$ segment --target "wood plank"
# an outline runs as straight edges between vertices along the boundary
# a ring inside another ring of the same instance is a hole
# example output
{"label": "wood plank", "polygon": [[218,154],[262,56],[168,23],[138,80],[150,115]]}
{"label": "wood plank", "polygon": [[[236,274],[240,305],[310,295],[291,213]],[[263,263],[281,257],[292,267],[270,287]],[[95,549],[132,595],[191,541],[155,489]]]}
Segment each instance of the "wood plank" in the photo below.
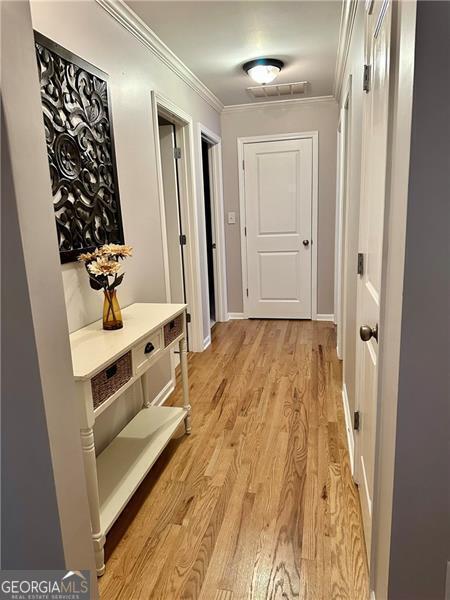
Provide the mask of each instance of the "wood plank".
{"label": "wood plank", "polygon": [[[357,489],[351,478],[340,395],[341,368],[335,352],[335,333],[331,324],[295,321],[253,321],[221,322],[214,327],[211,346],[203,353],[189,356],[191,402],[193,406],[193,435],[178,435],[168,445],[107,536],[107,572],[99,581],[102,600],[186,599],[219,600],[273,600],[280,598],[307,600],[367,600],[368,574]],[[182,390],[178,387],[167,404],[180,404]]]}

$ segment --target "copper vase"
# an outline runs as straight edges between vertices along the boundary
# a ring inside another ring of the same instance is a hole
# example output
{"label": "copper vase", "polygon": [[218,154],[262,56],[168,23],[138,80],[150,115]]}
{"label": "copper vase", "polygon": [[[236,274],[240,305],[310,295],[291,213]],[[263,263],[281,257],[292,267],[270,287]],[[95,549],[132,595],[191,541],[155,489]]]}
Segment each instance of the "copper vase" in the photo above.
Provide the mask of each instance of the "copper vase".
{"label": "copper vase", "polygon": [[116,290],[105,290],[104,293],[103,318],[103,330],[114,330],[119,329],[123,327],[123,323],[122,318],[120,307],[117,299]]}

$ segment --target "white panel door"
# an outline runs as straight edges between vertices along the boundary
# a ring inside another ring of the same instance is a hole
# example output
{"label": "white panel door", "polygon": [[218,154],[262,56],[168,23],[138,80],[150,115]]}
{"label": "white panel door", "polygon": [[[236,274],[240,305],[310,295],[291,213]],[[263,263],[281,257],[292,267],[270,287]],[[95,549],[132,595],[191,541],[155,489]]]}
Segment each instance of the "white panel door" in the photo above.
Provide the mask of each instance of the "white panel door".
{"label": "white panel door", "polygon": [[391,26],[391,3],[387,1],[375,1],[371,15],[367,16],[366,39],[366,49],[371,71],[369,90],[365,97],[364,112],[362,179],[359,237],[359,250],[364,256],[364,271],[358,282],[357,311],[358,324],[361,328],[358,333],[357,350],[357,404],[360,415],[360,428],[356,436],[356,466],[355,475],[359,485],[367,552],[370,561],[373,504],[377,415],[378,343],[382,266],[388,127],[390,38]]}
{"label": "white panel door", "polygon": [[248,292],[244,289],[244,306],[247,317],[268,318],[311,319],[311,226],[312,190],[312,138],[299,139],[251,143],[244,144],[244,179],[246,230]]}
{"label": "white panel door", "polygon": [[159,131],[161,162],[166,226],[169,264],[170,285],[171,299],[171,303],[185,303],[185,296],[182,251],[180,244],[180,231],[181,233],[178,187],[176,167],[174,155],[175,142],[174,129],[173,125],[159,125]]}

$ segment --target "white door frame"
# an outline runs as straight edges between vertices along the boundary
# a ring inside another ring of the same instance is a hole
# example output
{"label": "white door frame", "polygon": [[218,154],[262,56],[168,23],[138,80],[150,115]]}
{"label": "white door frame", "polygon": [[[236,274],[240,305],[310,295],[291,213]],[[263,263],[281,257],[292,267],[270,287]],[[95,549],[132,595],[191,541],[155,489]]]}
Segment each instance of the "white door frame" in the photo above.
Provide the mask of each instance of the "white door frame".
{"label": "white door frame", "polygon": [[349,128],[350,118],[349,112],[350,108],[351,78],[350,74],[343,96],[343,101],[340,112],[337,136],[338,143],[337,150],[337,188],[335,238],[335,323],[337,327],[337,355],[340,360],[345,360],[345,336],[346,314],[346,289],[345,282],[347,251],[348,194],[350,154],[350,132]]}
{"label": "white door frame", "polygon": [[238,156],[239,194],[240,220],[241,254],[242,278],[243,308],[243,319],[248,317],[247,297],[244,292],[247,288],[247,248],[245,232],[246,223],[245,210],[245,195],[243,162],[244,154],[244,144],[252,143],[289,140],[298,139],[312,139],[312,204],[311,211],[312,219],[311,224],[312,236],[311,240],[312,250],[311,291],[312,296],[311,300],[312,320],[317,320],[317,266],[318,244],[318,146],[319,138],[318,131],[267,135],[244,137],[237,138]]}
{"label": "white door frame", "polygon": [[203,349],[203,321],[200,268],[197,203],[195,168],[194,133],[192,117],[177,106],[173,102],[156,91],[152,91],[151,96],[158,189],[161,219],[163,258],[165,277],[166,301],[170,303],[170,280],[169,263],[162,172],[158,131],[158,112],[165,114],[180,126],[182,135],[177,141],[182,150],[182,158],[179,166],[182,173],[180,180],[180,202],[184,205],[186,217],[185,229],[187,234],[185,275],[186,281],[186,293],[189,301],[191,313],[191,329],[190,350],[200,353]]}
{"label": "white door frame", "polygon": [[[203,181],[202,138],[206,139],[211,146],[210,157],[210,170],[212,177],[210,182],[212,201],[214,212],[214,223],[216,250],[215,255],[215,286],[217,303],[216,308],[216,321],[228,321],[225,243],[223,195],[222,154],[222,138],[199,122],[197,128],[198,138],[198,150],[200,174],[201,181]],[[204,272],[207,273],[206,223],[202,217],[203,231],[200,231]],[[200,193],[199,192],[200,204],[204,207],[205,202],[203,185],[199,185]],[[209,311],[209,296],[207,296],[205,310]]]}

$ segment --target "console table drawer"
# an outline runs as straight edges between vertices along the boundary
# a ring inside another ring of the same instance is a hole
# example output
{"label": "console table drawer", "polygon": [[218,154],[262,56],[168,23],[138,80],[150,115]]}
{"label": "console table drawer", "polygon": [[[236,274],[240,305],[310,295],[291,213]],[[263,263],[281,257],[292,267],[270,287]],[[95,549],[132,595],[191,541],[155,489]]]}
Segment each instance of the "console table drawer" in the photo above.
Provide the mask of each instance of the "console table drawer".
{"label": "console table drawer", "polygon": [[92,397],[94,409],[96,409],[132,378],[132,371],[131,350],[92,378],[91,383]]}
{"label": "console table drawer", "polygon": [[164,346],[166,347],[170,344],[176,339],[183,333],[183,323],[184,315],[182,314],[176,317],[171,321],[164,325]]}
{"label": "console table drawer", "polygon": [[133,362],[135,375],[136,374],[142,373],[153,359],[161,350],[161,333],[159,331],[154,333],[144,340],[140,345],[133,349]]}

